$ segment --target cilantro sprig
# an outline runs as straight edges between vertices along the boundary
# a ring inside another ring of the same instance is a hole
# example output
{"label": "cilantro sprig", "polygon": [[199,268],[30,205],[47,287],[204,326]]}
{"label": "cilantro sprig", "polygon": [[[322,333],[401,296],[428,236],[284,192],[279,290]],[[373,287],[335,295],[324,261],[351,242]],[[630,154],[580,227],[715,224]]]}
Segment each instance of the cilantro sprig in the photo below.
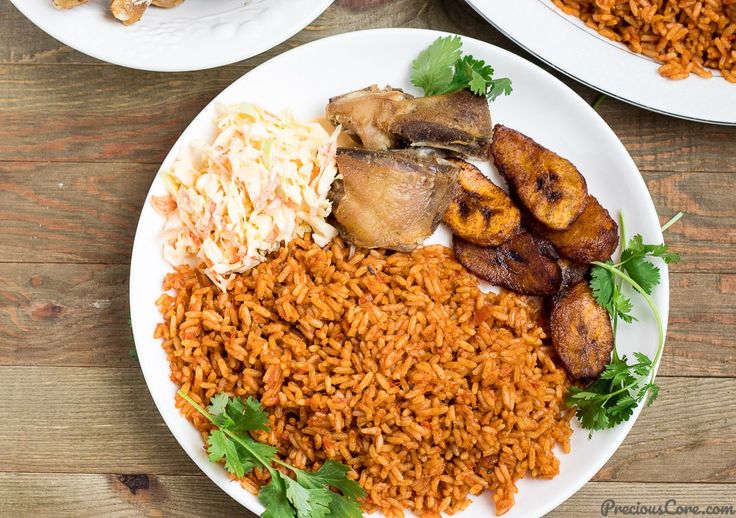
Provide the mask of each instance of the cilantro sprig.
{"label": "cilantro sprig", "polygon": [[411,78],[412,84],[424,91],[424,95],[429,96],[456,92],[467,88],[476,95],[484,96],[490,101],[494,101],[499,95],[509,95],[512,91],[512,84],[509,78],[493,78],[494,69],[483,61],[468,55],[463,56],[461,38],[456,35],[438,38],[418,55],[412,63]]}
{"label": "cilantro sprig", "polygon": [[[624,216],[620,214],[621,255],[618,263],[594,261],[591,273],[590,286],[598,303],[605,308],[611,316],[614,339],[614,348],[611,361],[597,380],[587,387],[570,387],[566,405],[576,408],[576,414],[583,428],[589,430],[589,438],[593,431],[611,428],[629,419],[640,403],[646,399],[647,405],[651,405],[658,395],[659,389],[654,382],[654,369],[662,355],[665,337],[661,316],[651,296],[653,289],[661,280],[659,268],[651,261],[656,257],[668,264],[679,262],[679,255],[669,251],[666,244],[645,244],[641,235],[637,234],[626,244]],[[629,324],[637,319],[631,313],[633,306],[630,298],[624,294],[622,288],[624,283],[632,288],[645,300],[655,319],[659,334],[657,351],[653,360],[641,352],[634,353],[634,362],[630,363],[626,355],[619,355],[616,348],[616,335],[619,319]],[[662,227],[663,232],[684,215],[680,212]]]}
{"label": "cilantro sprig", "polygon": [[[208,437],[208,457],[213,462],[224,461],[225,468],[231,473],[240,478],[256,467],[264,468],[271,474],[271,482],[260,489],[259,498],[266,508],[262,518],[360,518],[362,514],[357,498],[363,497],[365,493],[359,484],[346,476],[350,468],[336,461],[328,460],[315,472],[308,472],[297,468],[276,457],[277,449],[270,445],[258,442],[249,433],[256,430],[268,431],[267,421],[268,415],[257,400],[249,397],[244,403],[241,397],[232,398],[222,392],[211,398],[210,404],[206,410],[182,390],[177,393],[196,410],[217,427]],[[294,479],[275,468],[274,464],[284,467],[294,474]]]}

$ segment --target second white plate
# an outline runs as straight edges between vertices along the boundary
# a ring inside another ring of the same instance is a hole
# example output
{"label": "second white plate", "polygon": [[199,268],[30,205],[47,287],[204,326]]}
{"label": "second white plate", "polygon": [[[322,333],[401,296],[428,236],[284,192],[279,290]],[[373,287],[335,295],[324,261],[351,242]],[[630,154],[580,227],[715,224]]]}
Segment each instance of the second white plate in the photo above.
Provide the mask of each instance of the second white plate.
{"label": "second white plate", "polygon": [[643,55],[632,52],[624,45],[611,41],[586,26],[581,20],[567,15],[555,6],[551,0],[466,0],[476,11],[505,35],[546,63],[582,83],[611,96],[649,110],[676,117],[713,124],[736,125],[736,84],[729,83],[715,71],[712,79],[705,79],[692,75],[685,80],[674,81],[661,77],[657,71],[659,63]]}
{"label": "second white plate", "polygon": [[68,10],[55,10],[51,0],[11,0],[19,11],[42,30],[63,43],[94,58],[130,68],[154,71],[171,72],[207,69],[236,62],[261,53],[288,39],[309,24],[329,6],[333,0],[187,0],[177,7],[170,9],[150,7],[138,23],[125,27],[109,13],[110,0],[96,0]]}

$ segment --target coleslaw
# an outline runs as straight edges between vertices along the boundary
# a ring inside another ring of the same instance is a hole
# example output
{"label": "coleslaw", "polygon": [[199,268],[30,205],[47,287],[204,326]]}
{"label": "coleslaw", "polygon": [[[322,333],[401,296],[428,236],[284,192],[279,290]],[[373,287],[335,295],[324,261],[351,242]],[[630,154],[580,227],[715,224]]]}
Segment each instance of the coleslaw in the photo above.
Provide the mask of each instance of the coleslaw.
{"label": "coleslaw", "polygon": [[171,169],[162,174],[167,196],[152,198],[153,207],[165,217],[163,255],[173,266],[193,261],[204,263],[204,272],[223,292],[236,273],[244,272],[262,262],[268,254],[294,238],[311,232],[315,243],[324,247],[338,232],[326,220],[332,209],[327,196],[337,172],[335,157],[339,127],[331,135],[317,122],[300,122],[288,111],[275,115],[251,103],[222,107],[217,123],[217,132],[213,143],[198,145],[178,157]]}

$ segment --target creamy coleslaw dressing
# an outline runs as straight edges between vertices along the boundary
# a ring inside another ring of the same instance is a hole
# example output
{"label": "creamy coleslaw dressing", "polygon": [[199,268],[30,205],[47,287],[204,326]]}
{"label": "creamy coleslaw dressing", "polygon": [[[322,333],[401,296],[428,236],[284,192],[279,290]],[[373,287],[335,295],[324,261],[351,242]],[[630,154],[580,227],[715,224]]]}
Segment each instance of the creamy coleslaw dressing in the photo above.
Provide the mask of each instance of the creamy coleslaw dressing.
{"label": "creamy coleslaw dressing", "polygon": [[201,144],[180,155],[171,169],[162,174],[168,195],[154,198],[153,203],[158,212],[166,216],[163,252],[167,261],[174,265],[195,261],[205,263],[204,273],[224,291],[235,273],[243,272],[262,262],[268,254],[293,238],[311,231],[316,244],[323,246],[336,236],[337,230],[324,220],[332,211],[327,195],[337,173],[335,157],[339,128],[330,134],[317,122],[298,122],[289,111],[275,115],[251,103],[221,107],[215,140],[210,144]]}

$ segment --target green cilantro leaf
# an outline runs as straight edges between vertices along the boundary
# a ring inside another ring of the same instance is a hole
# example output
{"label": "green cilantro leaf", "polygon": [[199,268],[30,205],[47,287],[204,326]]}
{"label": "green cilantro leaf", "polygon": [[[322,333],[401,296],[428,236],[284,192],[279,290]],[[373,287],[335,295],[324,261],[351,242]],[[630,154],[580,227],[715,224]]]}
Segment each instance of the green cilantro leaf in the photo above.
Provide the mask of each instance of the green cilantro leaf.
{"label": "green cilantro leaf", "polygon": [[622,262],[633,256],[650,256],[662,258],[667,264],[670,264],[679,262],[680,258],[679,254],[670,252],[667,245],[663,243],[654,245],[650,244],[644,244],[643,238],[639,233],[630,240],[626,249],[622,253]]}
{"label": "green cilantro leaf", "polygon": [[634,309],[630,299],[625,296],[618,288],[613,295],[612,303],[617,313],[618,317],[628,323],[638,320],[629,313]]}
{"label": "green cilantro leaf", "polygon": [[603,307],[612,315],[614,311],[613,306],[613,297],[615,285],[613,276],[608,270],[597,266],[591,269],[591,277],[589,285],[597,302]]}
{"label": "green cilantro leaf", "polygon": [[330,516],[337,518],[362,518],[363,515],[359,504],[354,500],[349,499],[339,495],[333,495],[330,505]]}
{"label": "green cilantro leaf", "polygon": [[642,388],[643,393],[640,397],[641,400],[648,392],[647,406],[651,405],[657,398],[659,394],[659,386],[653,383],[649,383]]}
{"label": "green cilantro leaf", "polygon": [[[211,398],[208,410],[203,408],[187,394],[181,390],[177,393],[218,428],[211,431],[207,439],[209,460],[213,462],[223,461],[227,470],[240,478],[257,466],[267,470],[271,476],[271,482],[260,490],[259,499],[266,507],[263,518],[359,518],[361,514],[360,506],[356,499],[364,496],[365,492],[358,483],[348,478],[349,467],[329,459],[315,472],[307,472],[290,465],[276,457],[277,448],[254,439],[249,432],[257,430],[268,430],[267,423],[268,415],[257,400],[249,397],[245,402],[239,397],[232,398],[224,394],[218,394]],[[295,480],[273,467],[274,463],[285,467],[295,474]],[[341,493],[333,492],[333,488]]]}
{"label": "green cilantro leaf", "polygon": [[651,294],[653,287],[659,284],[660,280],[660,270],[649,261],[643,257],[635,257],[622,264],[623,268],[626,272],[647,294]]}
{"label": "green cilantro leaf", "polygon": [[297,480],[304,485],[328,485],[340,490],[345,497],[354,498],[359,498],[364,496],[365,492],[359,484],[346,476],[351,470],[348,466],[332,460],[327,460],[318,471],[309,473],[302,471],[296,472]]}
{"label": "green cilantro leaf", "polygon": [[412,63],[411,80],[413,85],[423,90],[425,96],[439,95],[458,91],[468,88],[474,95],[483,96],[492,101],[501,95],[509,95],[512,91],[512,84],[510,79],[506,78],[493,79],[494,69],[483,61],[468,55],[463,56],[461,50],[462,42],[459,36],[439,37],[428,47],[420,53]]}
{"label": "green cilantro leaf", "polygon": [[289,501],[286,494],[286,485],[280,472],[276,472],[276,475],[272,474],[272,478],[270,483],[260,489],[259,495],[259,499],[266,508],[265,512],[262,514],[262,518],[297,518],[296,512]]}
{"label": "green cilantro leaf", "polygon": [[459,36],[448,36],[439,38],[422,51],[412,63],[411,80],[413,85],[424,90],[425,95],[436,95],[444,92],[451,82],[453,77],[453,65],[460,59],[462,43]]}
{"label": "green cilantro leaf", "polygon": [[246,461],[248,466],[241,459],[236,444],[230,440],[221,429],[211,432],[208,438],[208,456],[210,461],[217,462],[224,458],[226,469],[240,478],[250,471],[254,465],[250,460]]}
{"label": "green cilantro leaf", "polygon": [[207,408],[210,414],[216,417],[224,413],[228,404],[230,400],[229,396],[225,393],[220,393],[213,396],[210,400],[210,404]]}
{"label": "green cilantro leaf", "polygon": [[287,477],[283,479],[286,483],[286,496],[296,510],[298,518],[324,518],[329,515],[330,511],[329,507],[332,500],[333,493],[325,487],[305,487],[298,482]]}
{"label": "green cilantro leaf", "polygon": [[498,96],[502,95],[506,96],[510,95],[513,89],[511,80],[508,78],[500,78],[489,81],[487,90],[486,95],[489,101],[495,101]]}
{"label": "green cilantro leaf", "polygon": [[262,408],[259,402],[251,397],[249,397],[244,406],[242,398],[229,398],[225,393],[214,396],[211,400],[211,403],[208,409],[213,416],[215,424],[228,429],[233,432],[239,432],[253,430],[263,430],[268,431],[267,421],[269,416]]}

